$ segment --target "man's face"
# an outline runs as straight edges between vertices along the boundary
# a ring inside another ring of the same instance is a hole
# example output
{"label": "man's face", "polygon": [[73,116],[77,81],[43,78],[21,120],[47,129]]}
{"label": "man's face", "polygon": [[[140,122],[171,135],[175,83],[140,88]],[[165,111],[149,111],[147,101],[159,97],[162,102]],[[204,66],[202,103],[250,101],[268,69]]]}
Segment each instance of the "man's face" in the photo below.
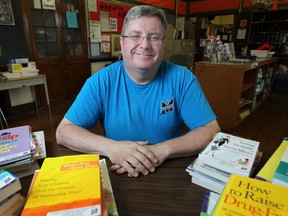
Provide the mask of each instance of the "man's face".
{"label": "man's face", "polygon": [[[121,48],[121,52],[126,65],[126,69],[131,70],[140,69],[145,70],[149,69],[158,68],[163,58],[164,52],[164,42],[162,38],[164,38],[164,31],[160,20],[156,17],[142,17],[137,19],[130,21],[124,35],[120,40]],[[130,38],[124,36],[135,36],[139,38],[140,35],[141,40],[134,40]],[[161,38],[159,41],[151,41],[148,37]]]}

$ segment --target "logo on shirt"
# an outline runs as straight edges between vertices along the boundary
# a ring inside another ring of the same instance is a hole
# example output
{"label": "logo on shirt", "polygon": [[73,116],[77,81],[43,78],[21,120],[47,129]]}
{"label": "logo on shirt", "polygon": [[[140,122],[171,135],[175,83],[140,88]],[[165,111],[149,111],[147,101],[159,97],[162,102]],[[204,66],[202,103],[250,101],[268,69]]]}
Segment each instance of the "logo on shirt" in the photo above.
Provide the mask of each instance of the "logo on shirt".
{"label": "logo on shirt", "polygon": [[161,109],[162,109],[161,113],[164,114],[171,112],[174,110],[174,98],[170,99],[169,99],[161,102]]}

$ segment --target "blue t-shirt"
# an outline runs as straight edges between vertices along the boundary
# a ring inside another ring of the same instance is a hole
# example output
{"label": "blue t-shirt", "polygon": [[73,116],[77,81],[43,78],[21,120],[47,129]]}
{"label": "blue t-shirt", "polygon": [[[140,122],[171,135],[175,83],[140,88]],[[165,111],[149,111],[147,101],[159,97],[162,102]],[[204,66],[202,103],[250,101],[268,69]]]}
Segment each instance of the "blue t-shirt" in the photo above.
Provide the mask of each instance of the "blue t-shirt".
{"label": "blue t-shirt", "polygon": [[150,144],[154,144],[183,135],[183,122],[191,130],[204,125],[210,122],[216,118],[194,74],[186,68],[166,61],[162,61],[158,73],[152,81],[146,84],[140,85],[132,81],[125,69],[123,61],[119,61],[107,67],[102,69],[90,77],[86,82],[72,105],[64,117],[76,125],[89,129],[96,125],[99,120],[104,128],[106,137],[116,140],[143,141],[149,141]]}

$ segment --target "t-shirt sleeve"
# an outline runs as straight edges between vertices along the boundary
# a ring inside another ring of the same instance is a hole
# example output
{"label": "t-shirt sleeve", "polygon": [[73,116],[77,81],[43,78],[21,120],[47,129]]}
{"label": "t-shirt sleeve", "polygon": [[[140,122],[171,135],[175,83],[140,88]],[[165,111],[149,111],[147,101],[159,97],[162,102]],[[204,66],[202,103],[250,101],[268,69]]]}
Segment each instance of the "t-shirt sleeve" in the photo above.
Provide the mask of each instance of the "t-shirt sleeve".
{"label": "t-shirt sleeve", "polygon": [[180,114],[184,122],[189,129],[192,130],[202,126],[216,119],[216,116],[213,111],[195,75],[189,71],[187,75],[187,72],[184,78],[185,82],[182,86],[181,91],[181,95]]}
{"label": "t-shirt sleeve", "polygon": [[89,129],[96,125],[99,120],[100,120],[101,114],[103,112],[101,104],[101,95],[99,89],[100,88],[99,83],[99,76],[95,74],[93,76],[88,79],[87,80],[71,106],[65,115],[66,120],[67,119],[76,125]]}

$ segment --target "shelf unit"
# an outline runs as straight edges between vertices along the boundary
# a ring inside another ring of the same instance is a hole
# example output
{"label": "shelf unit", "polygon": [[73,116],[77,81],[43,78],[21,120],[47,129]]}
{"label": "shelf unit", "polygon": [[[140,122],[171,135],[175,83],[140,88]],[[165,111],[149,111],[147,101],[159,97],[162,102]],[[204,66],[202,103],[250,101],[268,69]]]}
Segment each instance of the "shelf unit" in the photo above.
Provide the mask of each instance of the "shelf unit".
{"label": "shelf unit", "polygon": [[266,42],[267,42],[273,47],[272,51],[275,51],[279,55],[288,54],[285,47],[288,42],[288,10],[279,10],[275,11],[261,11],[253,12],[252,16],[252,20],[250,28],[250,34],[248,46],[248,50],[253,50],[260,46]]}
{"label": "shelf unit", "polygon": [[[195,63],[195,73],[212,108],[217,116],[217,119],[222,129],[229,131],[233,129],[246,117],[252,112],[269,97],[271,90],[273,77],[277,64],[277,57],[270,58],[251,63],[228,63],[198,62]],[[261,82],[261,88],[259,87]]]}

